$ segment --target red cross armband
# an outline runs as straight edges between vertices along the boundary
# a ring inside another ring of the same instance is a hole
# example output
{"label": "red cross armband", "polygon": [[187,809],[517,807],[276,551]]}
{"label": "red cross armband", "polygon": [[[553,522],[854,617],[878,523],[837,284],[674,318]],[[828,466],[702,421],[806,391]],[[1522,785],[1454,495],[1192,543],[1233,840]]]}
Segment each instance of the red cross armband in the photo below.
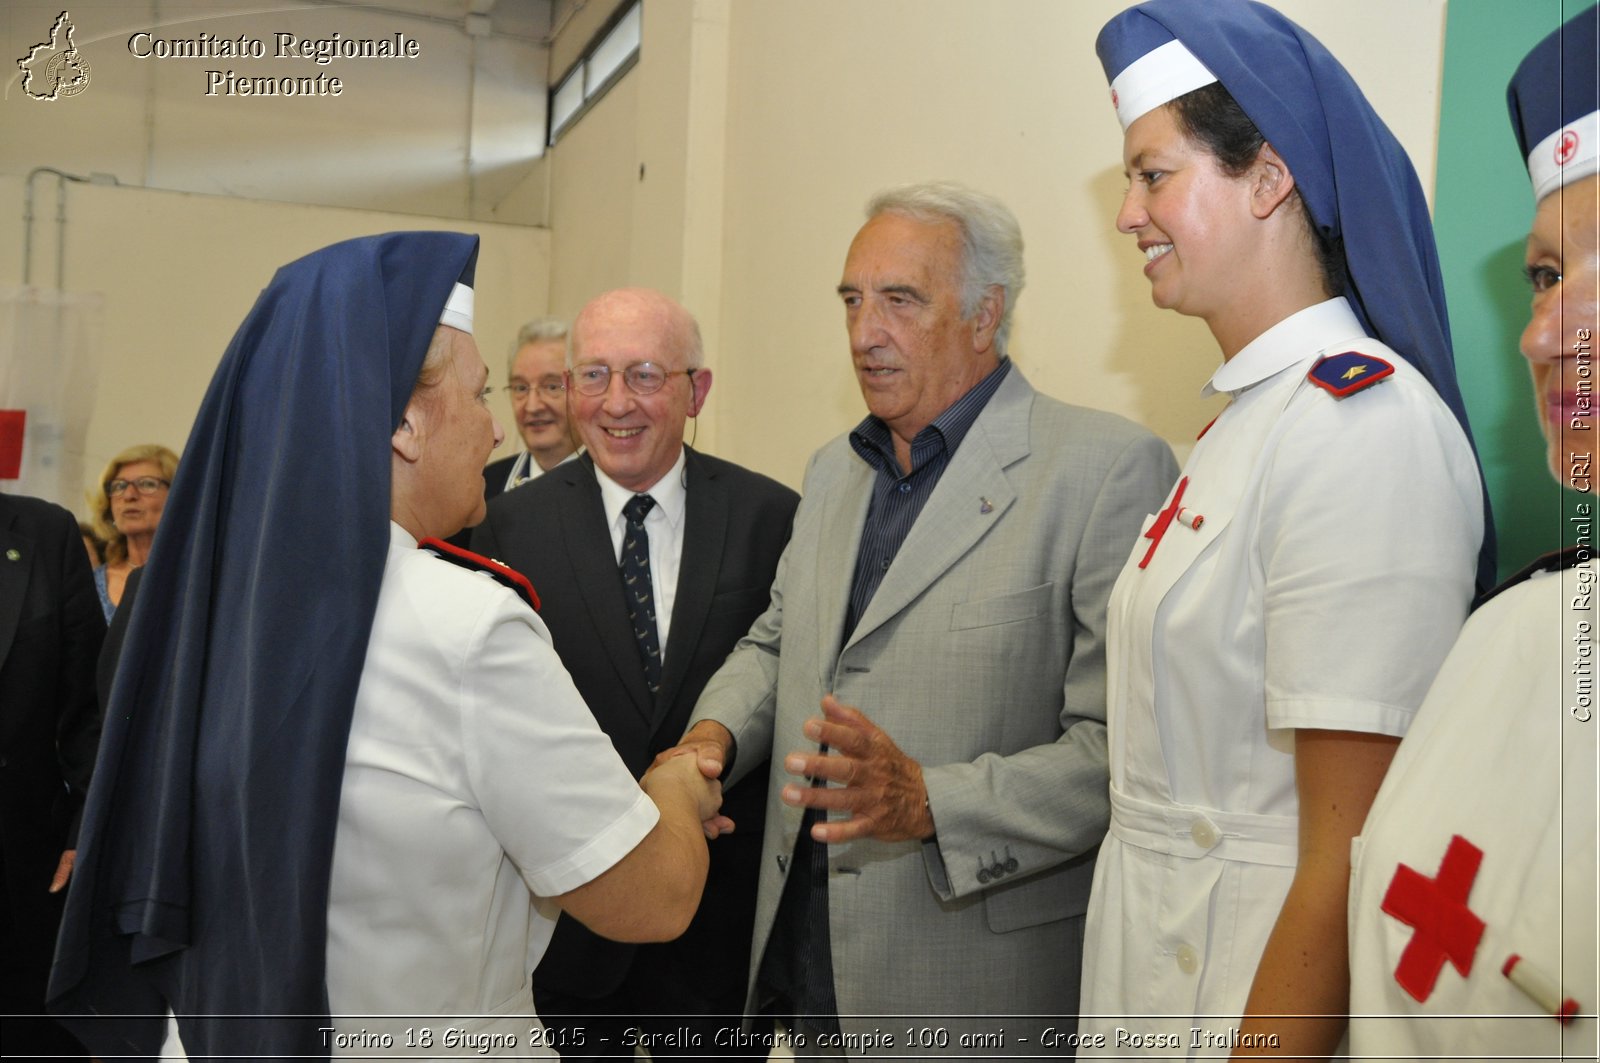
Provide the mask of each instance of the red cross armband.
{"label": "red cross armband", "polygon": [[1355,352],[1348,352],[1319,359],[1308,375],[1308,380],[1337,398],[1343,399],[1392,375],[1395,370],[1392,364],[1381,358]]}
{"label": "red cross armband", "polygon": [[527,577],[502,563],[459,547],[436,538],[427,538],[418,543],[419,548],[428,550],[440,558],[465,569],[487,573],[498,582],[517,593],[536,613],[540,607],[540,600],[533,586]]}

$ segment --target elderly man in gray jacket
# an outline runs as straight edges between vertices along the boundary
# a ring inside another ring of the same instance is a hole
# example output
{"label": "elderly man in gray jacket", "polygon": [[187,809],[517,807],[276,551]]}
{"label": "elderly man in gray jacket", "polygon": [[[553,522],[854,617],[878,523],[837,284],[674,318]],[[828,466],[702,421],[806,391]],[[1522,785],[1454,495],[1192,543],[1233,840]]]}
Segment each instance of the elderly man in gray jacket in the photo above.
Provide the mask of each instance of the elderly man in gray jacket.
{"label": "elderly man in gray jacket", "polygon": [[[991,1015],[1037,1014],[1071,1031],[1093,857],[1108,824],[1104,641],[1108,593],[1148,515],[1158,508],[1177,473],[1169,448],[1148,432],[1114,415],[1065,405],[1036,392],[1004,355],[1010,319],[1023,279],[1021,234],[1012,213],[992,197],[950,184],[897,188],[875,198],[849,252],[840,284],[854,367],[870,416],[814,455],[770,606],[704,691],[685,737],[706,770],[736,786],[746,767],[774,758],[757,908],[749,1009],[787,1019],[799,1053],[853,1047],[877,1029],[917,1055],[970,1054],[974,1034],[991,1050],[1060,1051],[1014,1025],[1003,1039]],[[884,1016],[919,1016],[915,1029],[885,1022]]]}

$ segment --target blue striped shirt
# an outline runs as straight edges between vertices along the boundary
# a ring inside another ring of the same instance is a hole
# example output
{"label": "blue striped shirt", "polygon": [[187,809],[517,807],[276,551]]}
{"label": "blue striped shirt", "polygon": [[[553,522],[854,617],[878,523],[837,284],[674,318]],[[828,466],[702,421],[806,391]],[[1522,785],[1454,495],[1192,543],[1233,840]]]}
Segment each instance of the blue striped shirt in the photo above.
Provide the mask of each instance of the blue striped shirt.
{"label": "blue striped shirt", "polygon": [[1010,359],[1002,359],[998,366],[916,435],[910,449],[911,470],[903,473],[894,451],[894,439],[885,422],[870,414],[849,434],[853,450],[877,473],[858,550],[844,632],[846,638],[853,631],[963,439],[1008,374]]}

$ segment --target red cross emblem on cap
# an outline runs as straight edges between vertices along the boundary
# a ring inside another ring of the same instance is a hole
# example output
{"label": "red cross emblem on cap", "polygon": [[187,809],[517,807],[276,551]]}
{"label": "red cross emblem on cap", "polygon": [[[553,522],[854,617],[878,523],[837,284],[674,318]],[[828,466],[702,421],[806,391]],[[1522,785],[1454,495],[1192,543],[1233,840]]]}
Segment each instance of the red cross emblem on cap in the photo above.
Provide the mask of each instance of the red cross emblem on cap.
{"label": "red cross emblem on cap", "polygon": [[1571,161],[1577,152],[1580,140],[1578,133],[1572,129],[1567,129],[1563,133],[1556,147],[1555,161],[1559,165],[1564,165]]}
{"label": "red cross emblem on cap", "polygon": [[1404,864],[1398,865],[1380,909],[1416,931],[1402,953],[1394,978],[1418,1002],[1427,1002],[1447,959],[1463,978],[1468,975],[1486,924],[1467,907],[1467,898],[1483,857],[1482,851],[1459,835],[1451,837],[1437,876],[1432,879]]}

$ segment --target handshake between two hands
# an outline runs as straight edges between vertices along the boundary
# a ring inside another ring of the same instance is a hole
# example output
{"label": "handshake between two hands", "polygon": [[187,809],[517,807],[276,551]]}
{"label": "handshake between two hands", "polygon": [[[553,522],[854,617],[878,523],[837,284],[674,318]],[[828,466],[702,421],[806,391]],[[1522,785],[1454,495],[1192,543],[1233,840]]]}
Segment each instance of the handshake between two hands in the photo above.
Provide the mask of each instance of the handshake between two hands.
{"label": "handshake between two hands", "polygon": [[[841,843],[864,837],[885,841],[920,840],[934,836],[934,826],[920,764],[900,750],[890,737],[858,709],[844,704],[830,694],[821,699],[822,716],[806,720],[803,735],[819,744],[819,750],[790,752],[781,767],[799,780],[784,784],[779,798],[791,806],[850,813],[847,819],[818,818],[812,828],[812,839],[824,843]],[[646,777],[666,770],[687,774],[691,763],[711,804],[701,801],[703,830],[709,839],[734,830],[734,822],[720,813],[720,779],[733,737],[722,724],[703,719],[687,732],[678,745],[658,754]]]}

